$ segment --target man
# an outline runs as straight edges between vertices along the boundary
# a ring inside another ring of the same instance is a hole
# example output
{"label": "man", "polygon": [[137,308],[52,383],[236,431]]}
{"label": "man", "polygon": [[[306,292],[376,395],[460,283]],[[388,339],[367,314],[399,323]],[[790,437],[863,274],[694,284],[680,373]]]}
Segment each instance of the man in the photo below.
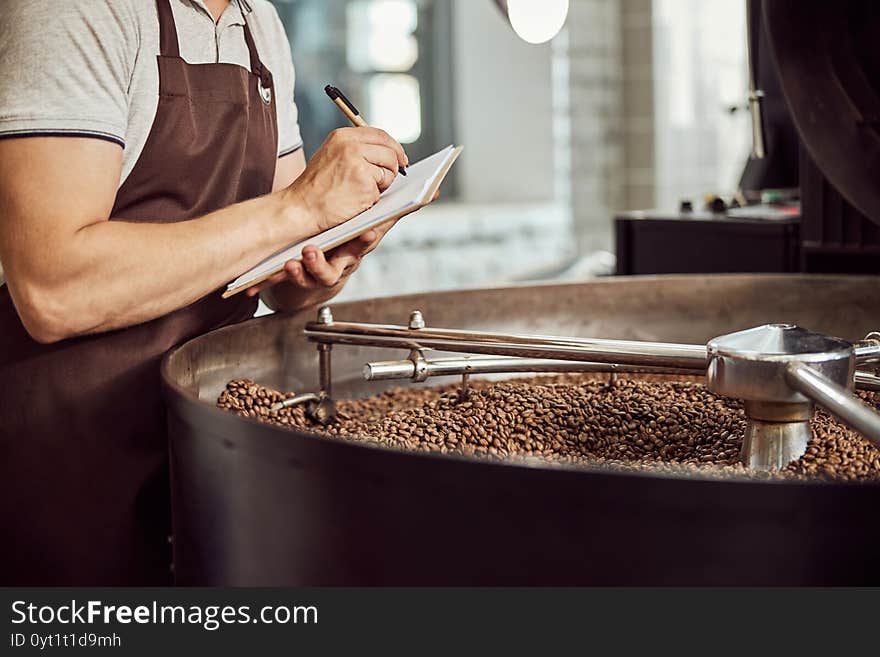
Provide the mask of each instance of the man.
{"label": "man", "polygon": [[325,256],[315,247],[306,248],[303,265],[289,262],[284,273],[242,295],[222,301],[219,288],[278,249],[339,224],[371,206],[408,160],[401,146],[382,131],[365,128],[334,131],[306,167],[293,100],[294,74],[287,37],[271,3],[261,0],[5,0],[0,11],[0,221],[0,257],[5,283],[0,289],[0,457],[4,465],[0,510],[5,533],[0,584],[161,584],[169,582],[169,510],[164,410],[159,395],[158,363],[166,350],[206,331],[252,317],[261,292],[273,308],[291,312],[331,299],[382,235],[375,231]]}

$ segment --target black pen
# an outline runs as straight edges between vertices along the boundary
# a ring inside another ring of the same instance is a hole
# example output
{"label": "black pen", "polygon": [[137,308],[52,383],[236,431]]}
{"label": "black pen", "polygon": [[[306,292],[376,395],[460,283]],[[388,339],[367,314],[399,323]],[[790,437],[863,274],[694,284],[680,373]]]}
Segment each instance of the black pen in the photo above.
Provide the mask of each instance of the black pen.
{"label": "black pen", "polygon": [[[329,97],[346,116],[355,127],[369,127],[360,115],[357,109],[338,88],[330,85],[326,85],[324,90]],[[405,168],[401,166],[398,172],[404,176],[408,175]]]}

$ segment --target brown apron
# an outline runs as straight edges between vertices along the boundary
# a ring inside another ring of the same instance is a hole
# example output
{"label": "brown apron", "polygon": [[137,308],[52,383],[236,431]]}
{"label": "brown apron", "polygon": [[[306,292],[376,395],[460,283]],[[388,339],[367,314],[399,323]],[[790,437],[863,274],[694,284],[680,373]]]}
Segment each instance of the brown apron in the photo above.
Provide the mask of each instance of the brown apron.
{"label": "brown apron", "polygon": [[[251,318],[258,302],[240,295],[224,302],[218,292],[167,316],[128,329],[46,345],[38,344],[25,332],[5,286],[0,289],[0,461],[3,465],[1,499],[3,546],[0,555],[0,585],[136,585],[170,583],[170,517],[165,410],[160,398],[159,366],[162,355],[172,347],[212,329]],[[252,72],[233,64],[187,64],[179,55],[178,38],[169,0],[158,0],[161,39],[159,105],[150,136],[134,170],[118,192],[111,219],[133,222],[183,221],[271,191],[277,158],[277,122],[271,73],[261,63],[249,28],[244,28]]]}

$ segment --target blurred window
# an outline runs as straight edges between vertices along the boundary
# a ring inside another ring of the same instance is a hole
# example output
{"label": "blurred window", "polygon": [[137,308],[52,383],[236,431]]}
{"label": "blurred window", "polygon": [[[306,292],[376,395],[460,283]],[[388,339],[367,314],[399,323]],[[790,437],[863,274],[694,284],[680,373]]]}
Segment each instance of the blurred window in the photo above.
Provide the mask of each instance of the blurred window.
{"label": "blurred window", "polygon": [[352,100],[368,123],[384,129],[404,144],[412,160],[421,159],[453,141],[450,117],[453,108],[450,70],[451,66],[450,2],[442,0],[273,0],[285,25],[291,44],[297,74],[296,95],[307,156],[311,156],[329,132],[336,127],[348,125],[344,118],[326,97],[322,89],[327,84],[335,84]]}
{"label": "blurred window", "polygon": [[748,93],[746,3],[727,0],[653,0],[656,162],[656,206],[665,209],[676,208],[680,199],[690,198],[700,202],[705,193],[730,194],[736,190],[750,150],[750,126],[747,112],[729,113],[729,107],[745,105]]}
{"label": "blurred window", "polygon": [[411,70],[416,63],[419,55],[418,43],[414,35],[418,26],[418,16],[416,3],[412,0],[358,0],[348,4],[347,21],[347,55],[348,65],[351,70],[363,73],[371,73],[377,71],[405,72]]}

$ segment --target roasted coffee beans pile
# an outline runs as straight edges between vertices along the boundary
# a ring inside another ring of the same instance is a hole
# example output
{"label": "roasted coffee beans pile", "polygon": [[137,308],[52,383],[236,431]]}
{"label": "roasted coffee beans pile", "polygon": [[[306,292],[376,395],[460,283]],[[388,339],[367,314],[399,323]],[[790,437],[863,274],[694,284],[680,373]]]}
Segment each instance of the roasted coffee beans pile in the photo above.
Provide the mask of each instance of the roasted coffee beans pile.
{"label": "roasted coffee beans pile", "polygon": [[[713,395],[700,379],[641,376],[623,377],[612,383],[595,375],[561,375],[494,382],[474,381],[464,395],[458,386],[399,388],[367,399],[338,401],[339,421],[326,428],[309,421],[302,406],[273,412],[271,405],[291,396],[261,386],[250,380],[232,380],[217,401],[219,407],[260,421],[404,449],[503,459],[539,459],[553,463],[684,473],[699,469],[701,474],[728,476],[857,479],[880,479],[880,450],[829,415],[818,412],[813,424],[813,439],[805,457],[776,473],[747,472],[739,461],[745,418],[740,402]],[[861,393],[866,402],[878,406],[873,394]]]}

